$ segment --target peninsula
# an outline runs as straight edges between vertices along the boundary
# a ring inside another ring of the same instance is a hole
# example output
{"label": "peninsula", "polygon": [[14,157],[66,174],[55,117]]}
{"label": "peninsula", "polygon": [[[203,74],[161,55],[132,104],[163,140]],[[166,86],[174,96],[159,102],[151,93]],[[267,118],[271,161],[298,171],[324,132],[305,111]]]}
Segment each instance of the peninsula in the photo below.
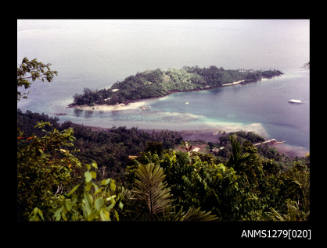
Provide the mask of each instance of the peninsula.
{"label": "peninsula", "polygon": [[284,74],[278,70],[268,70],[264,71],[254,70],[227,70],[221,67],[211,66],[207,68],[200,68],[197,66],[191,67],[185,66],[181,69],[169,69],[164,71],[159,69],[146,71],[126,78],[123,81],[114,83],[111,87],[95,91],[85,88],[83,95],[75,94],[73,103],[67,107],[84,107],[92,109],[95,107],[104,106],[116,108],[114,106],[121,107],[133,102],[152,98],[161,97],[177,92],[181,92],[201,90],[206,90],[214,88],[238,84],[244,84],[259,81],[265,78],[270,78]]}

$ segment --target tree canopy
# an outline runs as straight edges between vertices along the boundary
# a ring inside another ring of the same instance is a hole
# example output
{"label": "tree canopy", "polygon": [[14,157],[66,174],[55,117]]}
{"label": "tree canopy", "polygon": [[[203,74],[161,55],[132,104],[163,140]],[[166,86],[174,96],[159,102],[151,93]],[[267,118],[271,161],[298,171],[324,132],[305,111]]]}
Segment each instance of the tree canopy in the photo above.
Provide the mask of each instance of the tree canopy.
{"label": "tree canopy", "polygon": [[58,74],[58,72],[50,69],[51,64],[45,64],[37,60],[36,58],[31,60],[25,57],[17,68],[17,100],[20,100],[22,98],[27,98],[27,93],[21,92],[18,87],[24,87],[22,88],[27,89],[31,86],[31,81],[40,80],[43,82],[46,81],[50,82],[53,80],[54,76]]}

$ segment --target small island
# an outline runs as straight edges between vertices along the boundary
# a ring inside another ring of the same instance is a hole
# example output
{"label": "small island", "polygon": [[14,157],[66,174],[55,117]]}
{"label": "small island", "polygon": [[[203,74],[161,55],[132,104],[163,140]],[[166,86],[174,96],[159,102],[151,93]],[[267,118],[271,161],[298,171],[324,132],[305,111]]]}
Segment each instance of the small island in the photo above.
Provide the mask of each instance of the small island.
{"label": "small island", "polygon": [[74,98],[74,102],[67,107],[83,107],[92,110],[96,105],[97,109],[104,109],[100,107],[111,107],[112,110],[124,109],[128,109],[127,104],[138,102],[136,105],[140,105],[142,100],[166,96],[172,93],[189,91],[206,90],[221,87],[239,84],[244,84],[259,81],[265,78],[270,78],[284,74],[278,70],[267,70],[265,71],[240,69],[236,70],[227,70],[221,67],[211,66],[207,68],[200,68],[197,66],[191,67],[185,66],[181,69],[169,69],[164,71],[159,69],[146,71],[126,78],[123,81],[114,83],[110,88],[93,91],[87,88],[84,89],[84,93],[80,95],[75,93]]}

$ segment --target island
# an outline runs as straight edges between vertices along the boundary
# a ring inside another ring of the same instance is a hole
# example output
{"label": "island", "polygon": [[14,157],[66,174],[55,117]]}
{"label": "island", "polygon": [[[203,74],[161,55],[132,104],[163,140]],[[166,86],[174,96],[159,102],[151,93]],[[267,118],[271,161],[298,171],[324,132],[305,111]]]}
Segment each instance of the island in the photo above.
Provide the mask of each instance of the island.
{"label": "island", "polygon": [[166,96],[172,93],[189,91],[206,90],[214,88],[260,81],[265,78],[270,78],[284,74],[278,70],[251,70],[239,69],[235,70],[225,69],[221,67],[212,66],[205,68],[184,66],[182,69],[174,69],[162,70],[158,69],[145,71],[132,76],[127,77],[123,81],[114,83],[111,87],[93,91],[85,87],[83,94],[75,94],[73,103],[68,105],[68,107],[85,107],[90,110],[101,107],[111,107],[112,110],[119,109],[128,109],[127,105],[131,103],[142,106],[141,100]]}

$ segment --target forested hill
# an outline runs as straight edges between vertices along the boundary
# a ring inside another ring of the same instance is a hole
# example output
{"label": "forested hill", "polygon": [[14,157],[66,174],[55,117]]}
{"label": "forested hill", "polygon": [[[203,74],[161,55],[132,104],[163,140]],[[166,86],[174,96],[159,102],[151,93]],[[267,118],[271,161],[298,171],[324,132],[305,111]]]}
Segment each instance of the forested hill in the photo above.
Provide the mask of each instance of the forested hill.
{"label": "forested hill", "polygon": [[222,86],[226,84],[238,81],[242,81],[241,84],[258,81],[264,78],[270,78],[284,74],[280,71],[276,70],[257,71],[251,70],[226,70],[221,67],[211,66],[208,68],[200,68],[196,66],[194,67],[184,67],[181,69],[170,69],[163,71],[159,69],[137,73],[136,75],[127,77],[122,82],[117,82],[110,87],[112,88],[92,91],[92,90],[85,88],[83,95],[76,94],[74,97],[74,102],[70,106],[72,107],[76,105],[87,105],[92,106],[95,104],[103,104],[112,105],[121,103],[125,104],[134,101],[156,97],[162,97],[174,92],[198,90],[208,89]]}

